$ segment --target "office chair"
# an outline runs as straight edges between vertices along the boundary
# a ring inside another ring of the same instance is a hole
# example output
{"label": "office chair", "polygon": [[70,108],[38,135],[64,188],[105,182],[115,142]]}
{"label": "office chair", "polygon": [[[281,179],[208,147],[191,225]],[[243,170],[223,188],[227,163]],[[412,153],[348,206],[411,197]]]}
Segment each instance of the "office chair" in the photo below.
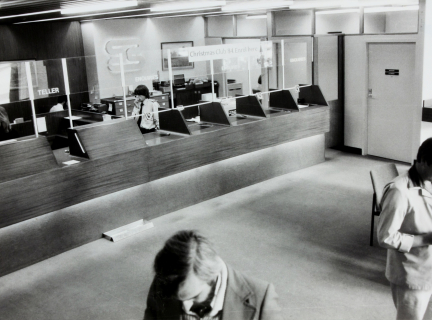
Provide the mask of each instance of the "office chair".
{"label": "office chair", "polygon": [[377,168],[370,171],[370,174],[374,191],[372,208],[371,221],[370,246],[373,246],[374,221],[374,217],[380,215],[382,209],[381,206],[381,202],[383,194],[383,189],[386,184],[398,176],[398,172],[395,164],[390,163],[381,166]]}

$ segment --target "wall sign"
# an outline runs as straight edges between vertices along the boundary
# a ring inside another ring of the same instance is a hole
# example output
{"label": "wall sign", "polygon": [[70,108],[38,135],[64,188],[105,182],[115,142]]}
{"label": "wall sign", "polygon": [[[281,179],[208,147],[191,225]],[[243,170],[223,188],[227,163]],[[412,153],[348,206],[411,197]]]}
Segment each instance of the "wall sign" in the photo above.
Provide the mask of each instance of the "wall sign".
{"label": "wall sign", "polygon": [[242,56],[260,56],[261,47],[259,42],[250,42],[252,43],[236,44],[215,45],[207,46],[185,48],[188,52],[189,62],[204,61],[219,59],[225,59],[237,57]]}
{"label": "wall sign", "polygon": [[301,62],[302,62],[306,61],[306,57],[299,57],[297,58],[290,58],[290,63]]}
{"label": "wall sign", "polygon": [[143,76],[135,77],[135,82],[141,82],[146,81],[159,80],[159,77],[156,73],[155,75],[145,76]]}
{"label": "wall sign", "polygon": [[50,89],[45,89],[37,90],[39,95],[44,95],[57,93],[61,92],[59,90],[59,88],[48,88]]}
{"label": "wall sign", "polygon": [[142,42],[139,38],[130,39],[112,40],[108,41],[105,46],[106,52],[112,57],[108,60],[108,64],[107,68],[113,73],[120,73],[120,65],[119,54],[121,53],[123,58],[123,62],[124,72],[135,72],[141,70],[144,59],[144,54],[142,51]]}
{"label": "wall sign", "polygon": [[396,76],[394,75],[398,76],[399,74],[399,69],[385,69],[385,75],[389,75]]}

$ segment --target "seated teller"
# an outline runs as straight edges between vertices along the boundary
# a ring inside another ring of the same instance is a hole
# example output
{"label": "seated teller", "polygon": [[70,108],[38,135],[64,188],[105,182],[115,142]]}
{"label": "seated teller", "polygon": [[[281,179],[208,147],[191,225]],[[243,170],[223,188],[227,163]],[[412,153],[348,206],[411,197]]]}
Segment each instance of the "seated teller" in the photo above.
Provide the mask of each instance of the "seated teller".
{"label": "seated teller", "polygon": [[148,88],[144,85],[139,85],[134,91],[135,99],[134,104],[134,108],[132,112],[132,116],[136,119],[142,134],[153,132],[159,129],[159,121],[158,112],[159,104],[154,100],[149,98],[149,92]]}
{"label": "seated teller", "polygon": [[59,102],[56,105],[51,108],[49,112],[65,111],[64,110],[64,106],[68,105],[67,104],[67,96],[63,95],[61,96],[59,96],[57,100]]}

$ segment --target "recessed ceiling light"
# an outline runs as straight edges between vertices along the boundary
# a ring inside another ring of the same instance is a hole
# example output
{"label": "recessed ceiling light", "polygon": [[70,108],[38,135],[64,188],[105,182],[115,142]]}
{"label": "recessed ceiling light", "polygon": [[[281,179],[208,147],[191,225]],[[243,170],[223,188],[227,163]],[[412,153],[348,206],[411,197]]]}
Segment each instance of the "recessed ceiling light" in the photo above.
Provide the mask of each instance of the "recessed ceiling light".
{"label": "recessed ceiling light", "polygon": [[54,18],[46,19],[36,20],[21,22],[13,23],[16,24],[23,24],[36,22],[40,22],[56,20],[61,20],[77,18],[84,17],[95,16],[106,15],[122,13],[131,12],[141,11],[145,10],[149,10],[148,8],[144,8],[142,9],[134,9],[126,10],[114,11],[99,13],[94,13],[82,15],[72,16]]}
{"label": "recessed ceiling light", "polygon": [[317,1],[300,1],[302,2],[296,1],[291,7],[290,5],[290,9],[304,9],[321,8],[325,8],[340,7],[343,2],[344,1],[319,1],[315,0]]}
{"label": "recessed ceiling light", "polygon": [[348,13],[354,13],[359,12],[359,9],[338,9],[336,10],[317,11],[316,14],[317,15],[333,14]]}
{"label": "recessed ceiling light", "polygon": [[268,9],[282,7],[286,7],[290,6],[295,2],[293,1],[244,1],[246,2],[232,3],[227,5],[223,7],[222,6],[222,11],[228,12],[239,11],[250,11],[255,10]]}
{"label": "recessed ceiling light", "polygon": [[267,15],[266,14],[262,14],[260,15],[248,15],[247,14],[246,19],[267,19]]}
{"label": "recessed ceiling light", "polygon": [[364,11],[366,13],[371,13],[386,12],[405,11],[414,11],[419,10],[419,6],[417,5],[413,6],[409,6],[391,7],[377,7],[365,8]]}
{"label": "recessed ceiling light", "polygon": [[57,10],[51,10],[35,12],[29,13],[21,14],[6,16],[0,16],[0,19],[5,19],[19,17],[35,15],[45,14],[47,13],[60,12],[60,9],[55,9]]}
{"label": "recessed ceiling light", "polygon": [[220,6],[224,6],[226,3],[226,1],[179,1],[177,2],[173,2],[156,4],[151,6],[151,11],[154,12],[168,11],[186,9],[194,9],[211,8]]}
{"label": "recessed ceiling light", "polygon": [[83,6],[76,6],[62,9],[60,14],[72,14],[97,11],[116,9],[137,6],[138,4],[139,3],[135,0],[132,0],[128,1],[117,1],[105,2],[102,4],[91,4]]}

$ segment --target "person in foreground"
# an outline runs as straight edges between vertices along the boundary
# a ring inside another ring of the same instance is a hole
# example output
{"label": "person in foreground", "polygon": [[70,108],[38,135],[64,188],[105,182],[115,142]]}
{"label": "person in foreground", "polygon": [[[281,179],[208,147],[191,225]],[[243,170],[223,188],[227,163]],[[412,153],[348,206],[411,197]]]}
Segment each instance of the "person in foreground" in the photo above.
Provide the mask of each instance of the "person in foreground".
{"label": "person in foreground", "polygon": [[136,120],[142,134],[153,132],[159,129],[159,119],[158,112],[159,104],[154,100],[149,98],[150,94],[148,88],[144,85],[138,85],[134,91],[135,99],[134,104],[134,108],[132,112],[132,115]]}
{"label": "person in foreground", "polygon": [[177,233],[167,240],[164,246],[157,255],[154,262],[155,277],[151,285],[147,299],[147,306],[144,316],[145,320],[157,319],[162,320],[172,319],[191,320],[199,319],[254,320],[281,319],[278,297],[272,284],[252,278],[232,269],[218,256],[208,240],[196,231],[185,230]]}
{"label": "person in foreground", "polygon": [[0,141],[8,140],[10,139],[14,139],[18,137],[18,134],[12,129],[8,115],[7,111],[4,107],[0,106]]}
{"label": "person in foreground", "polygon": [[382,209],[378,226],[378,240],[380,245],[388,249],[387,256],[386,277],[390,281],[393,300],[397,310],[397,320],[421,320],[432,319],[432,304],[431,300],[432,292],[432,204],[432,137],[423,142],[418,151],[417,158],[414,164],[407,173],[402,174],[385,186],[383,199],[381,203]]}

